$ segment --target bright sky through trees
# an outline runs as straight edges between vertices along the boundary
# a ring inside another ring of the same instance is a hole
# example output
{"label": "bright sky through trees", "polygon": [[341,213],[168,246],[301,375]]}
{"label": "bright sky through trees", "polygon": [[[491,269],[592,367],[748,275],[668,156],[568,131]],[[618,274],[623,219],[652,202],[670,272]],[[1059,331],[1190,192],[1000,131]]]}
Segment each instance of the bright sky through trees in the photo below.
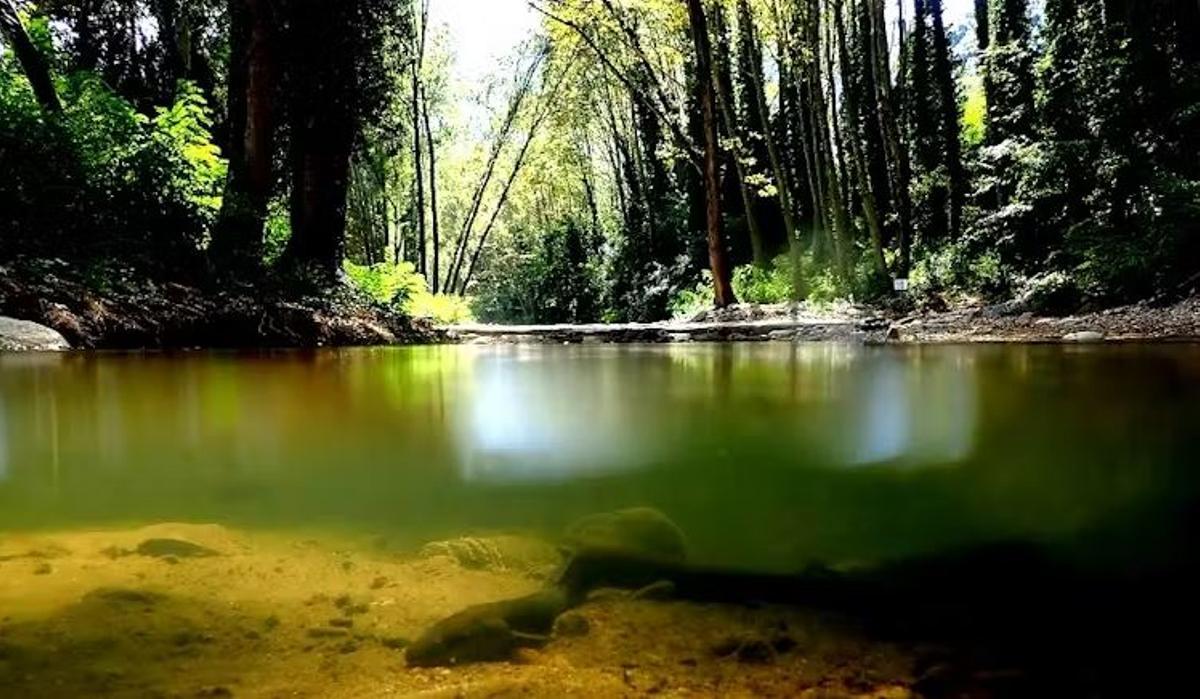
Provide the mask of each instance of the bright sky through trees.
{"label": "bright sky through trees", "polygon": [[[431,20],[434,25],[444,24],[449,30],[451,45],[456,53],[456,73],[461,80],[468,83],[479,80],[493,71],[501,60],[521,41],[529,36],[538,26],[538,19],[525,0],[431,0]],[[948,23],[954,24],[970,17],[974,0],[945,0]]]}

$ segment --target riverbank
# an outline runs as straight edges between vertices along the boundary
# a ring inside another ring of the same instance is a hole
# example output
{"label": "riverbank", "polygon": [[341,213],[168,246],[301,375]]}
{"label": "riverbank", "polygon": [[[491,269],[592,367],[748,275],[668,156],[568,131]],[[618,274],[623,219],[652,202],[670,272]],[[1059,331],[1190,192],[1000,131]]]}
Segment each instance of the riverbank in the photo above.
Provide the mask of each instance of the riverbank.
{"label": "riverbank", "polygon": [[585,604],[576,614],[584,619],[539,650],[522,651],[514,661],[449,668],[409,668],[405,661],[404,647],[434,621],[469,605],[525,594],[545,585],[544,571],[498,560],[456,559],[437,546],[414,551],[391,551],[385,542],[241,531],[214,525],[164,524],[140,528],[0,536],[0,693],[6,696],[321,697],[423,696],[428,697],[758,696],[896,699],[915,696],[917,651],[868,637],[849,623],[817,611],[765,606],[751,608],[605,596]]}
{"label": "riverbank", "polygon": [[688,320],[643,324],[547,325],[512,326],[471,324],[445,328],[448,338],[464,343],[671,343],[744,341],[811,342],[830,341],[872,344],[1019,343],[1078,343],[1156,341],[1200,341],[1200,296],[1169,305],[1138,304],[1100,311],[1061,316],[1037,315],[1014,304],[966,306],[949,310],[901,313],[875,307],[847,304],[814,307],[807,305],[741,305],[721,310],[706,311]]}
{"label": "riverbank", "polygon": [[303,348],[448,343],[552,343],[833,342],[877,344],[1124,342],[1200,341],[1200,296],[1167,305],[1145,303],[1063,316],[1037,314],[1014,302],[905,313],[881,307],[844,303],[821,305],[741,305],[726,309],[706,311],[688,319],[649,323],[572,325],[503,325],[465,324],[437,327],[376,303],[348,286],[298,294],[294,286],[269,281],[260,288],[208,288],[202,283],[157,282],[141,275],[106,273],[102,282],[54,261],[41,260],[0,267],[0,316],[18,321],[0,327],[0,350],[66,349],[53,333],[42,333],[36,325],[56,331],[73,349]]}
{"label": "riverbank", "polygon": [[[162,282],[134,272],[111,270],[89,275],[59,261],[35,260],[0,266],[0,316],[43,326],[59,333],[73,349],[307,348],[335,346],[369,346],[431,343],[442,338],[430,324],[416,321],[373,302],[348,287],[299,293],[294,286],[268,280],[261,287],[243,288],[227,285],[221,289],[199,277],[194,283]],[[43,349],[47,347],[14,343],[12,349]]]}

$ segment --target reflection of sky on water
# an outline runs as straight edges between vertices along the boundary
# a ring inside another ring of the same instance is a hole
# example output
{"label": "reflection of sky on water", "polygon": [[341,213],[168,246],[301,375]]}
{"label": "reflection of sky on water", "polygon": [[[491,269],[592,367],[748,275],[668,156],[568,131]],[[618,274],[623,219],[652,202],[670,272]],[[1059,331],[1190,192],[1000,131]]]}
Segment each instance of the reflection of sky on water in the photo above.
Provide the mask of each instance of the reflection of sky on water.
{"label": "reflection of sky on water", "polygon": [[[705,402],[723,415],[716,427],[732,431],[726,437],[735,441],[737,432],[777,426],[772,437],[776,449],[816,449],[830,465],[936,466],[962,462],[972,454],[977,416],[977,370],[967,354],[951,349],[915,353],[838,348],[834,362],[827,345],[774,350],[761,346],[749,349],[745,358],[694,347],[682,363],[671,347],[657,354],[667,368],[663,373],[636,373],[614,352],[563,354],[560,348],[507,348],[476,355],[461,398],[454,403],[464,407],[456,420],[461,475],[468,481],[517,482],[552,481],[631,470],[676,450],[669,429],[671,415],[688,411],[689,393],[679,391],[679,386],[725,386]],[[763,413],[757,408],[765,400],[784,411]],[[798,418],[805,424],[798,430],[786,426]]]}
{"label": "reflection of sky on water", "polygon": [[857,391],[860,397],[853,405],[862,405],[857,423],[844,433],[852,436],[849,451],[849,463],[860,465],[905,462],[922,465],[950,464],[963,461],[971,454],[976,426],[976,378],[974,368],[958,351],[950,354],[915,358],[892,354],[878,355],[876,360],[860,366],[861,378]]}
{"label": "reflection of sky on water", "polygon": [[508,353],[476,357],[473,379],[459,405],[465,405],[468,415],[460,421],[459,440],[462,453],[462,475],[468,480],[519,481],[558,480],[628,469],[639,440],[625,419],[620,391],[614,392],[613,376],[605,373],[602,366],[570,359],[549,361],[526,347]]}

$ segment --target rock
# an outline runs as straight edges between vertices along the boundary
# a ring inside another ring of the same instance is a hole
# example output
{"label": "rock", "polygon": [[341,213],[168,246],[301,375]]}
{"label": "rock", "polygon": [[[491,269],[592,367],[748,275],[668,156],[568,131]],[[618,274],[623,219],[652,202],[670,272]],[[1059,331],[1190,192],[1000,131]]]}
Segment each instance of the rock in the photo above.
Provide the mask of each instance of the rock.
{"label": "rock", "polygon": [[37,576],[42,576],[51,574],[53,570],[52,566],[48,563],[41,563],[34,568],[33,574]]}
{"label": "rock", "polygon": [[174,558],[176,563],[180,559],[211,557],[219,555],[216,551],[187,541],[175,539],[150,539],[143,542],[135,549],[135,553],[142,556],[160,558],[166,560]]}
{"label": "rock", "polygon": [[1083,331],[1069,334],[1063,337],[1063,342],[1086,344],[1102,343],[1106,339],[1103,333],[1095,331]]}
{"label": "rock", "polygon": [[587,635],[590,631],[590,623],[584,615],[578,612],[568,612],[561,615],[555,620],[553,632],[556,637],[581,637]]}
{"label": "rock", "polygon": [[349,618],[334,618],[329,621],[329,626],[337,628],[348,629],[352,628],[354,625],[354,621]]}
{"label": "rock", "polygon": [[663,513],[653,508],[639,507],[607,513],[591,515],[579,519],[567,528],[564,537],[564,545],[571,550],[594,548],[619,551],[671,561],[682,561],[686,559],[686,542],[682,530]]}
{"label": "rock", "polygon": [[350,634],[345,629],[335,628],[318,627],[309,629],[306,634],[309,638],[316,639],[347,638]]}
{"label": "rock", "polygon": [[0,317],[0,351],[65,351],[71,349],[70,345],[60,333],[50,328],[32,322]]}

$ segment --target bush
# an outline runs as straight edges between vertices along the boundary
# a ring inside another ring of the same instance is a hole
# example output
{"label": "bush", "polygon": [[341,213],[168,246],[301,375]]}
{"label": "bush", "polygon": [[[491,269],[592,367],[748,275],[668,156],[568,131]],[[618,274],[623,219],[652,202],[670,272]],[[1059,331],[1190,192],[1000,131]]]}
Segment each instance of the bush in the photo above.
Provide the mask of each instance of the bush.
{"label": "bush", "polygon": [[473,321],[469,300],[463,297],[432,294],[424,277],[417,273],[415,266],[410,262],[364,266],[346,260],[344,270],[354,286],[378,303],[415,318],[427,319],[439,324],[451,324]]}
{"label": "bush", "polygon": [[218,212],[226,165],[211,139],[209,110],[198,90],[188,84],[181,84],[177,102],[149,117],[140,113],[90,73],[78,73],[58,82],[65,113],[51,120],[42,113],[13,57],[0,57],[0,152],[5,175],[0,179],[0,211],[4,212],[3,252],[81,259],[120,258],[128,263],[181,269],[194,268],[207,231]]}
{"label": "bush", "polygon": [[603,288],[599,268],[595,260],[600,258],[599,241],[585,226],[567,218],[546,231],[526,230],[516,231],[510,244],[499,246],[486,265],[486,271],[475,286],[473,308],[479,317],[490,322],[527,323],[586,323],[599,321],[601,317]]}

